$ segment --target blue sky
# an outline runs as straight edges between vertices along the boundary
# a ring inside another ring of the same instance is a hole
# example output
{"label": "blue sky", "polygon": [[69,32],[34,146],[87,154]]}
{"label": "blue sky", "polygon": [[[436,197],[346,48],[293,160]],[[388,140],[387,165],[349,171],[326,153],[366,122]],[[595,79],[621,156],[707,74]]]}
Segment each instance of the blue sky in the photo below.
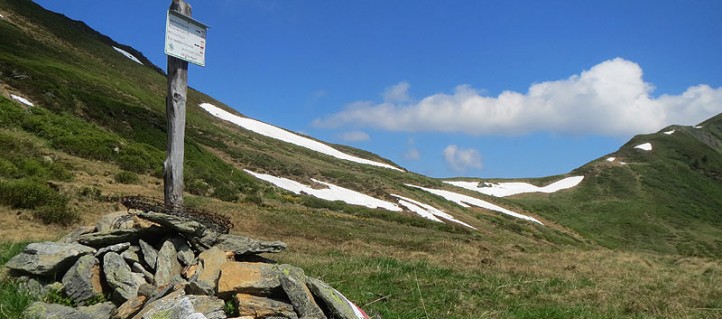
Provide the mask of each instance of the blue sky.
{"label": "blue sky", "polygon": [[[706,1],[456,1],[398,0],[394,1],[240,0],[195,1],[191,1],[193,17],[209,26],[206,68],[190,68],[190,85],[226,103],[244,115],[330,142],[354,146],[379,154],[412,171],[436,177],[465,176],[488,177],[534,177],[562,174],[615,150],[634,135],[658,131],[668,124],[693,125],[722,111],[722,1]],[[165,68],[163,49],[165,13],[171,1],[127,0],[120,9],[117,2],[92,0],[55,1],[40,0],[42,6],[64,14],[139,50],[158,66]]]}

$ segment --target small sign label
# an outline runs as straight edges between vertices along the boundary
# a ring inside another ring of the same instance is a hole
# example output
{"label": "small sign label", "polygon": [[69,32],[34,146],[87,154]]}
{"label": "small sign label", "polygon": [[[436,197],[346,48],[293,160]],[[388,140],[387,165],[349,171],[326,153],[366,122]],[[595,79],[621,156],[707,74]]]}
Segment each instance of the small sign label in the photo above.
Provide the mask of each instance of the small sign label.
{"label": "small sign label", "polygon": [[207,26],[191,18],[174,11],[168,11],[166,29],[165,50],[165,54],[175,57],[200,66],[205,66],[205,55]]}

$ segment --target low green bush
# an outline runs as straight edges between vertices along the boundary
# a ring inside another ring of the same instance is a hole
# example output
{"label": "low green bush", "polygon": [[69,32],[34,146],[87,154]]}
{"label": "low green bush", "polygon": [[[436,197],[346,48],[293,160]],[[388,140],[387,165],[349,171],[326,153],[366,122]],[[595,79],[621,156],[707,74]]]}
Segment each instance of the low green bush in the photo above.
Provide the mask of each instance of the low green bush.
{"label": "low green bush", "polygon": [[65,226],[69,226],[79,221],[80,217],[77,211],[69,207],[67,198],[61,198],[50,203],[39,207],[34,210],[32,215],[43,223],[46,224],[55,224]]}
{"label": "low green bush", "polygon": [[126,171],[121,171],[114,175],[114,180],[119,183],[124,184],[135,184],[139,182],[140,180],[137,174],[132,172]]}
{"label": "low green bush", "polygon": [[40,181],[27,179],[0,182],[0,203],[15,208],[19,208],[32,209],[50,204],[62,199],[62,196],[52,189],[46,184],[41,183]]}

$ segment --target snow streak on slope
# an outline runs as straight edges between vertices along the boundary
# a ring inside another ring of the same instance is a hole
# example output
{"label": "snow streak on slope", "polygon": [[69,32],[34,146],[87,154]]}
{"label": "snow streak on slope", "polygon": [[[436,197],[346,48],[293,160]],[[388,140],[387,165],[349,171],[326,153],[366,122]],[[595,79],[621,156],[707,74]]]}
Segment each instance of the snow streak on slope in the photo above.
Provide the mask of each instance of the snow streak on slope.
{"label": "snow streak on slope", "polygon": [[477,229],[469,224],[463,222],[456,219],[451,215],[433,207],[427,204],[422,203],[399,195],[394,195],[393,196],[399,198],[399,204],[416,213],[423,217],[434,221],[443,222],[436,217],[439,217],[462,225],[473,229]]}
{"label": "snow streak on slope", "polygon": [[675,130],[669,130],[671,131],[662,132],[667,135],[671,135],[675,133]]}
{"label": "snow streak on slope", "polygon": [[469,196],[444,190],[431,189],[413,185],[407,183],[407,186],[414,187],[442,197],[450,201],[454,202],[463,207],[471,207],[468,205],[471,205],[490,210],[522,219],[534,222],[542,225],[544,224],[532,217],[517,213],[488,202]]}
{"label": "snow streak on slope", "polygon": [[643,144],[642,144],[635,146],[635,148],[640,149],[646,151],[651,151],[653,148],[651,143],[645,143]]}
{"label": "snow streak on slope", "polygon": [[19,102],[28,106],[33,107],[34,105],[34,104],[25,98],[23,97],[12,94],[11,93],[11,98]]}
{"label": "snow streak on slope", "polygon": [[133,61],[142,65],[144,64],[137,58],[128,52],[122,49],[113,46],[113,49],[127,57],[129,59]]}
{"label": "snow streak on slope", "polygon": [[199,106],[214,116],[228,121],[253,132],[300,146],[337,158],[358,163],[402,171],[401,169],[388,164],[372,161],[347,154],[337,150],[327,145],[290,132],[277,127],[248,118],[241,117],[230,113],[209,103],[203,103]]}
{"label": "snow streak on slope", "polygon": [[481,187],[479,182],[453,181],[445,181],[445,183],[481,193],[484,194],[497,197],[504,197],[518,194],[539,192],[544,193],[552,193],[561,190],[571,188],[577,185],[583,180],[584,176],[575,176],[566,178],[543,187],[539,187],[528,183],[518,182],[494,183],[483,183]]}
{"label": "snow streak on slope", "polygon": [[288,191],[298,194],[307,194],[324,200],[333,201],[339,200],[349,204],[363,206],[371,208],[381,208],[398,212],[403,210],[400,207],[392,203],[369,196],[365,194],[331,184],[319,181],[314,179],[313,181],[329,188],[322,189],[316,189],[298,182],[291,180],[266,174],[256,173],[248,170],[244,170],[249,174],[273,184]]}

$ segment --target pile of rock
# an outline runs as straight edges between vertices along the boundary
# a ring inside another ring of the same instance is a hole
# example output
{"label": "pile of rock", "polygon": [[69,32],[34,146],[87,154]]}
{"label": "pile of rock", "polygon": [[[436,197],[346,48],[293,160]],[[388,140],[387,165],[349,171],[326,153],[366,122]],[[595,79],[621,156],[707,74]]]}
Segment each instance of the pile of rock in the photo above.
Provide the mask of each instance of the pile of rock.
{"label": "pile of rock", "polygon": [[280,265],[259,255],[263,253],[278,253],[286,248],[286,243],[261,241],[230,234],[221,234],[192,219],[154,212],[118,212],[103,216],[95,226],[81,227],[58,241],[28,244],[24,251],[6,263],[9,273],[34,293],[60,292],[77,307],[39,302],[33,303],[25,312],[26,318],[126,319],[218,319],[233,316],[244,319],[261,318],[343,318],[364,319],[368,317],[356,306],[328,284],[305,275],[302,269],[288,265]]}

